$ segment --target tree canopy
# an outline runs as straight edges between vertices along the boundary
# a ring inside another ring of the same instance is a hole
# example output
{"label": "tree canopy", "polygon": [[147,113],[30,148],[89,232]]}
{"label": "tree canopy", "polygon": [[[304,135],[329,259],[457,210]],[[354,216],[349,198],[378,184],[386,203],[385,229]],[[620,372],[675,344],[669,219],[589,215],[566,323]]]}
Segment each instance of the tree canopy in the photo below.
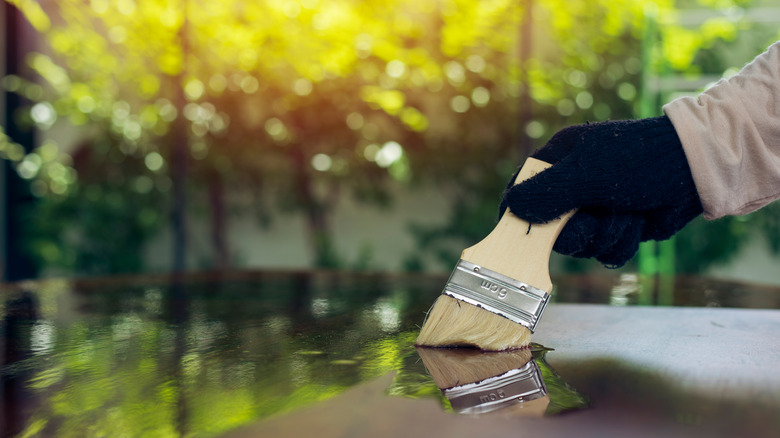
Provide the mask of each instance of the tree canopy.
{"label": "tree canopy", "polygon": [[[437,183],[455,207],[450,226],[436,230],[417,229],[418,237],[436,252],[434,241],[443,236],[480,237],[490,228],[497,192],[527,151],[518,145],[525,139],[536,145],[566,124],[637,116],[643,95],[647,101],[647,80],[664,72],[702,73],[697,57],[707,47],[735,37],[743,23],[738,15],[716,14],[691,27],[677,24],[678,6],[669,0],[571,1],[370,0],[277,0],[255,1],[146,0],[37,2],[13,0],[41,35],[41,51],[28,55],[29,67],[37,76],[3,78],[4,87],[31,100],[30,107],[18,111],[18,122],[50,133],[38,148],[23,150],[10,139],[0,141],[0,154],[12,161],[40,200],[37,213],[94,215],[94,225],[124,217],[128,251],[89,241],[85,220],[39,227],[29,246],[43,264],[109,272],[142,269],[139,257],[89,268],[112,252],[139,253],[138,243],[159,231],[170,202],[176,133],[186,138],[188,179],[194,210],[224,213],[231,205],[252,209],[266,222],[282,212],[299,211],[306,216],[314,263],[331,267],[343,262],[333,249],[328,216],[344,192],[364,202],[388,204],[390,184]],[[224,220],[212,216],[215,246],[224,245]],[[744,2],[723,1],[703,6],[723,10],[739,9]],[[77,142],[61,142],[63,126],[75,127]],[[239,201],[238,193],[252,193],[252,203]],[[664,99],[655,91],[651,99]]]}

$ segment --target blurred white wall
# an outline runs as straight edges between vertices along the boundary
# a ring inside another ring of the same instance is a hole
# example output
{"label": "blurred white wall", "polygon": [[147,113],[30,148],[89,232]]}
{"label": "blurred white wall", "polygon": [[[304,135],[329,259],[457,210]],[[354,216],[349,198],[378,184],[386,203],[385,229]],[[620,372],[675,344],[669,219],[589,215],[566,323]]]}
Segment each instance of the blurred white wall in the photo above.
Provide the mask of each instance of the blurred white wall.
{"label": "blurred white wall", "polygon": [[704,274],[716,278],[728,279],[760,284],[780,285],[780,257],[772,254],[766,241],[755,235],[739,252],[729,263],[712,267]]}
{"label": "blurred white wall", "polygon": [[[408,228],[409,223],[418,223],[427,225],[444,223],[449,208],[442,196],[431,187],[412,192],[396,190],[396,200],[390,208],[381,208],[357,204],[348,197],[343,197],[339,207],[331,217],[331,223],[336,250],[347,268],[363,265],[372,270],[395,271],[403,270],[403,260],[415,251],[416,244]],[[228,237],[233,265],[248,268],[295,269],[311,267],[313,259],[307,240],[306,225],[301,215],[284,215],[276,217],[269,228],[261,228],[255,216],[248,214],[243,216],[229,218],[230,233]],[[193,268],[209,265],[210,249],[210,239],[207,218],[190,217],[189,226],[190,243],[188,264]],[[170,266],[171,238],[169,231],[164,231],[159,238],[150,243],[147,252],[147,260],[152,270],[165,271]],[[429,261],[425,264],[430,268],[438,265]],[[455,253],[452,264],[456,264],[459,253]],[[360,260],[366,256],[369,260]]]}
{"label": "blurred white wall", "polygon": [[[333,231],[338,253],[345,259],[348,268],[356,264],[360,255],[368,251],[370,258],[367,264],[370,269],[389,271],[402,271],[404,259],[415,251],[416,244],[407,227],[410,222],[429,224],[443,223],[449,207],[439,193],[428,187],[417,192],[398,192],[394,208],[383,210],[356,204],[348,199],[344,200],[332,218]],[[261,229],[253,217],[231,218],[230,223],[231,231],[229,237],[234,265],[239,268],[262,269],[304,269],[312,266],[312,257],[307,245],[306,228],[302,217],[296,215],[277,218],[269,229]],[[729,263],[712,267],[704,275],[711,277],[759,284],[780,285],[780,257],[772,255],[765,241],[755,236]],[[197,218],[190,218],[190,266],[194,269],[209,265],[210,243],[207,224]],[[164,233],[148,245],[147,255],[150,268],[156,271],[166,271],[170,265],[170,233]],[[425,268],[438,272],[448,272],[450,268],[428,258]],[[554,258],[551,270],[561,273],[561,255]],[[453,251],[452,267],[456,263],[459,252]],[[594,266],[596,270],[605,268]]]}

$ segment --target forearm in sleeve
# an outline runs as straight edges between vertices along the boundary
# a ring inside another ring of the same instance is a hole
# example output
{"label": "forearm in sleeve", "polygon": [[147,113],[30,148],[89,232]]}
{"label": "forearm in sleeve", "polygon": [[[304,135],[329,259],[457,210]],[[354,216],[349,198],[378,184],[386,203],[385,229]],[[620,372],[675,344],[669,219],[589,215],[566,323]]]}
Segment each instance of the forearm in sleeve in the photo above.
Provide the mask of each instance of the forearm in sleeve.
{"label": "forearm in sleeve", "polygon": [[678,98],[662,108],[672,122],[683,146],[704,211],[703,215],[707,220],[729,215],[740,215],[754,211],[780,197],[780,41],[771,46],[734,76],[720,81],[698,96]]}

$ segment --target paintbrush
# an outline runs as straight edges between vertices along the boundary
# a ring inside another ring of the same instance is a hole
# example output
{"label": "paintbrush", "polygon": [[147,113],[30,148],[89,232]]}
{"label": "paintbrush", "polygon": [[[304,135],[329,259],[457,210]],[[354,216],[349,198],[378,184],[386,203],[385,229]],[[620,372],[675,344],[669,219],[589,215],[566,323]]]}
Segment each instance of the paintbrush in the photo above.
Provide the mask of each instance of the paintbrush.
{"label": "paintbrush", "polygon": [[[552,285],[549,273],[549,260],[553,245],[562,228],[574,212],[570,212],[551,222],[531,225],[507,210],[492,232],[477,244],[464,250],[442,293],[429,311],[416,342],[417,346],[473,346],[489,352],[526,347],[530,342],[530,338],[549,299]],[[552,165],[533,158],[527,158],[514,183],[526,180]]]}
{"label": "paintbrush", "polygon": [[417,348],[417,350],[428,372],[449,402],[455,412],[462,414],[487,414],[539,416],[544,415],[550,400],[540,368],[532,357],[531,348],[499,352],[483,352],[473,349]]}

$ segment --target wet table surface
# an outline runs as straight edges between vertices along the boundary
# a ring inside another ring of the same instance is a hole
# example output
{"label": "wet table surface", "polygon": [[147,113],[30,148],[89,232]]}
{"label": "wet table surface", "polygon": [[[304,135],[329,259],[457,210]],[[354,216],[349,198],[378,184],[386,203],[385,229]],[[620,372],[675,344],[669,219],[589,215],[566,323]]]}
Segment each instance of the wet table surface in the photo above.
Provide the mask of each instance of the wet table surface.
{"label": "wet table surface", "polygon": [[780,428],[780,309],[780,289],[696,278],[647,279],[631,275],[554,277],[555,295],[534,335],[534,349],[502,353],[414,349],[414,339],[425,312],[443,287],[446,276],[310,272],[244,272],[218,275],[191,275],[176,279],[155,277],[33,282],[0,286],[2,388],[1,436],[174,436],[283,437],[511,436],[538,433],[542,436],[775,436]]}

